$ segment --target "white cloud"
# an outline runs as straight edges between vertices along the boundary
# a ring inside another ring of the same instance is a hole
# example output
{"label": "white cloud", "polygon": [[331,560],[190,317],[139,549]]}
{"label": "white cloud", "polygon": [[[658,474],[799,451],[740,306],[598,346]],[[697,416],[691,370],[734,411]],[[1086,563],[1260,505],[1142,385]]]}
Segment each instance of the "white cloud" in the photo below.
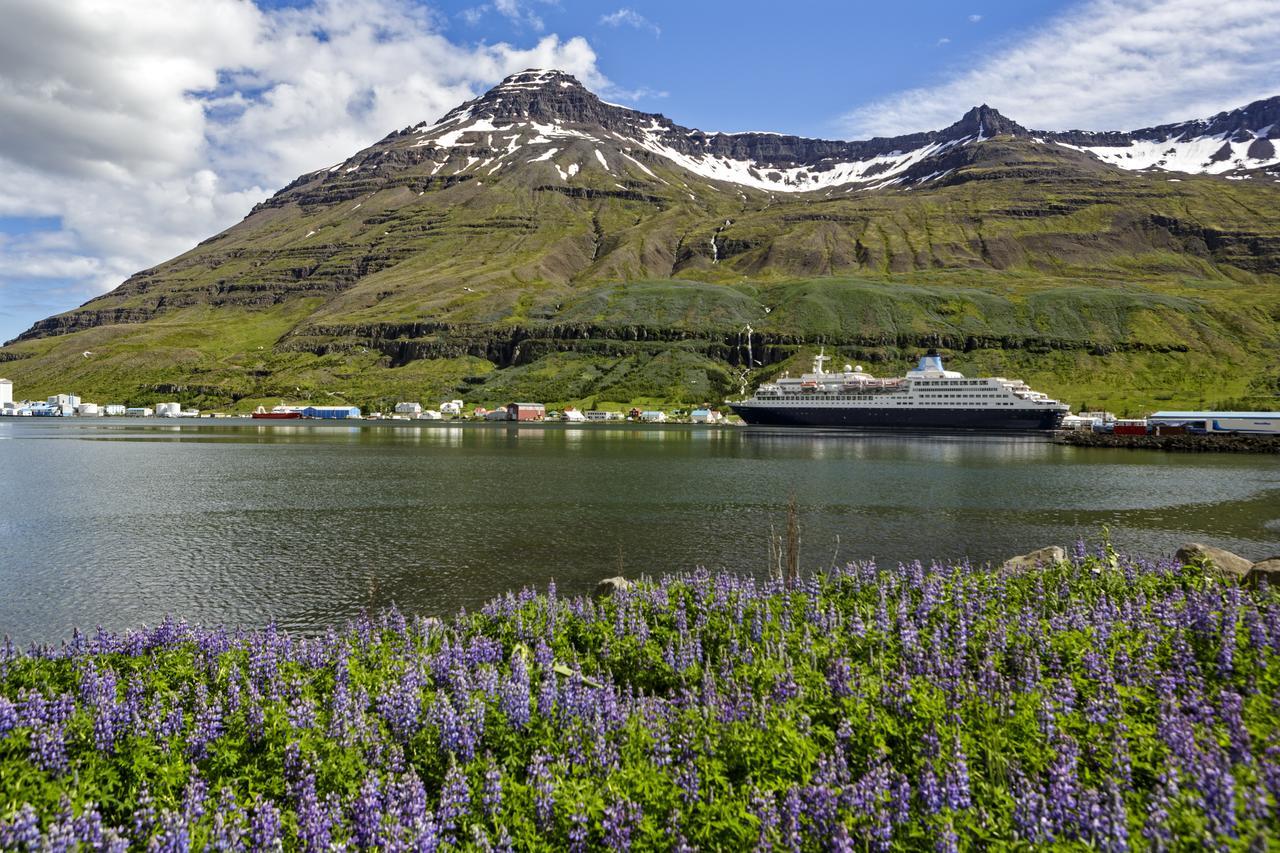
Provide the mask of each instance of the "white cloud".
{"label": "white cloud", "polygon": [[1230,3],[1209,3],[1204,0],[1094,0],[1012,43],[985,47],[976,65],[935,86],[908,90],[864,106],[845,116],[842,123],[849,136],[889,135],[942,127],[958,119],[968,107],[985,102],[1026,126],[1041,129],[1128,129],[1205,116],[1280,93],[1280,3],[1275,0],[1236,0]]}
{"label": "white cloud", "polygon": [[944,46],[950,43],[951,39],[947,37],[943,37],[937,40],[936,46]]}
{"label": "white cloud", "polygon": [[629,8],[624,7],[606,15],[602,15],[598,22],[602,25],[614,27],[628,26],[640,30],[646,30],[652,32],[656,37],[661,35],[660,27],[639,13]]}
{"label": "white cloud", "polygon": [[983,15],[979,14],[970,14],[968,17],[968,21],[971,23],[978,23],[983,19]]}
{"label": "white cloud", "polygon": [[[297,176],[337,162],[393,130],[435,118],[513,72],[529,67],[561,67],[597,90],[611,88],[596,66],[596,55],[585,39],[546,35],[527,48],[504,44],[458,45],[441,35],[433,16],[409,0],[318,0],[316,5],[265,12],[247,0],[157,0],[142,5],[128,0],[4,0],[5,26],[0,29],[0,209],[0,217],[42,217],[60,220],[60,230],[10,234],[0,245],[0,316],[31,297],[17,292],[31,278],[70,277],[76,298],[111,288],[133,272],[172,257],[243,217],[254,203]],[[3,327],[0,340],[19,330]]]}
{"label": "white cloud", "polygon": [[[545,30],[545,23],[541,16],[532,8],[533,4],[520,0],[493,0],[493,2],[463,9],[460,14],[464,21],[472,26],[478,25],[489,12],[495,11],[519,27],[526,27],[539,32]],[[556,5],[559,0],[535,0],[540,5]]]}

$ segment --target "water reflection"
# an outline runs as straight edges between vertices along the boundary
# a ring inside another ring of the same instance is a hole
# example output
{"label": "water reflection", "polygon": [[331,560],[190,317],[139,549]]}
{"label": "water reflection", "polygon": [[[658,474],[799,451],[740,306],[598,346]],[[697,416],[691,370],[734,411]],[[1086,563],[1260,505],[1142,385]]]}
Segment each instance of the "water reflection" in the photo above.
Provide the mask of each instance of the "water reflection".
{"label": "water reflection", "polygon": [[802,510],[803,562],[813,568],[843,559],[996,558],[1054,542],[1065,545],[1107,523],[1121,546],[1165,552],[1189,538],[1206,539],[1258,559],[1280,551],[1280,460],[1271,457],[1186,455],[1065,448],[1040,440],[981,437],[960,438],[653,426],[408,423],[374,424],[71,422],[1,425],[0,468],[12,482],[39,484],[0,512],[0,629],[22,640],[61,638],[73,625],[123,627],[175,614],[205,622],[256,625],[274,618],[287,627],[312,630],[365,608],[395,602],[416,612],[448,613],[525,584],[543,584],[553,576],[565,592],[586,591],[601,575],[651,573],[705,567],[764,572],[770,525],[782,529],[787,498],[794,493]]}

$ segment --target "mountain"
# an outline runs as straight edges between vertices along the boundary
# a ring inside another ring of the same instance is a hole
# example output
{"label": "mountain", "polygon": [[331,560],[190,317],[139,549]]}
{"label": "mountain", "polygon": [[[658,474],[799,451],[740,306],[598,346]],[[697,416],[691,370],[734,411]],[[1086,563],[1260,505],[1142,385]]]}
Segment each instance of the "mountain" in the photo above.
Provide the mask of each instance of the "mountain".
{"label": "mountain", "polygon": [[603,101],[565,73],[530,69],[439,118],[397,131],[340,163],[300,176],[227,230],[72,311],[41,321],[0,350],[0,360],[24,397],[70,390],[101,399],[147,400],[174,395],[206,407],[244,407],[286,396],[359,402],[456,396],[490,404],[522,396],[551,402],[716,401],[826,348],[882,371],[898,370],[924,346],[943,346],[959,369],[1017,374],[1077,404],[1274,406],[1280,378],[1274,354],[1280,334],[1280,97],[1202,120],[1125,132],[1031,131],[984,104],[943,130],[859,141],[822,140],[768,133],[709,133]]}

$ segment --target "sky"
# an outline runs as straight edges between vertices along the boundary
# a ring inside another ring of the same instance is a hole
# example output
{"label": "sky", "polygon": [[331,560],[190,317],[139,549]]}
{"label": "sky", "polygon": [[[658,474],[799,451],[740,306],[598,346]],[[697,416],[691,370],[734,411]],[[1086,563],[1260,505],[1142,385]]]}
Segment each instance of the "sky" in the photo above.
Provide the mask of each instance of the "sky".
{"label": "sky", "polygon": [[1280,93],[1280,0],[936,0],[752,3],[731,0],[591,2],[557,0],[0,0],[0,261],[0,342],[14,337],[38,319],[72,308],[239,221],[251,207],[298,175],[331,165],[396,129],[436,118],[515,72],[530,67],[561,67],[605,98],[709,131],[769,130],[818,137],[856,139],[944,127],[974,104],[988,103],[1025,126],[1041,129],[1129,129],[1205,116]]}

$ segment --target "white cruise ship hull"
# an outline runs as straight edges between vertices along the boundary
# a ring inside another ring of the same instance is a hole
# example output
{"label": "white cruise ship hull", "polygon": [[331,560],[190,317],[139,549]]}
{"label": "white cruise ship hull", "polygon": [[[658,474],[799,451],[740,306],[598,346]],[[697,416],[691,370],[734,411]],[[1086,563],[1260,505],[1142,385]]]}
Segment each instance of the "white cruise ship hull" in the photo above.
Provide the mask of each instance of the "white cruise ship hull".
{"label": "white cruise ship hull", "polygon": [[1011,431],[1041,431],[1057,429],[1065,412],[1051,409],[1025,409],[1013,408],[993,409],[958,407],[919,407],[897,406],[891,407],[773,404],[755,401],[729,403],[733,410],[748,424],[775,426],[877,429]]}

